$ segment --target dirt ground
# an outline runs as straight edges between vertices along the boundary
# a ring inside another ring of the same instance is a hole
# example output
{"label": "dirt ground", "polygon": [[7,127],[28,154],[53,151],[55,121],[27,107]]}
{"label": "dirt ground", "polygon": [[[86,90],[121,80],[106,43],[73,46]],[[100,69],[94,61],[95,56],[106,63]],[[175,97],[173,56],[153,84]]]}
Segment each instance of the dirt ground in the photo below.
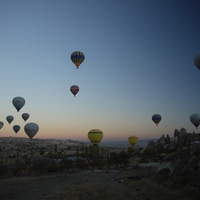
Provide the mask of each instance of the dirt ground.
{"label": "dirt ground", "polygon": [[151,169],[134,169],[123,171],[113,170],[96,170],[92,171],[90,170],[84,171],[55,173],[38,175],[14,177],[15,178],[0,178],[0,200],[51,200],[55,199],[63,200],[61,199],[84,200],[94,200],[92,199],[101,200],[145,200],[161,200],[185,199],[178,197],[179,193],[175,193],[174,191],[170,191],[155,183],[150,181],[148,177],[151,173]]}

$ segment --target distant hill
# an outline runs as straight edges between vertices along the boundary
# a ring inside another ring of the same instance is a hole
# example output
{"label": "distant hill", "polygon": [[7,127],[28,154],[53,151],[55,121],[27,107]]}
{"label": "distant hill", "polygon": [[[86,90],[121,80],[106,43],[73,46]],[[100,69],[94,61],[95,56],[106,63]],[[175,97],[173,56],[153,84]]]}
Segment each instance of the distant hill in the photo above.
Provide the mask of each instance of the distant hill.
{"label": "distant hill", "polygon": [[[102,140],[101,145],[107,145],[105,146],[110,145],[126,146],[128,147],[131,145],[127,142],[129,141],[103,141]],[[158,139],[139,139],[137,144],[136,147],[146,147],[149,141],[155,140],[155,141]]]}

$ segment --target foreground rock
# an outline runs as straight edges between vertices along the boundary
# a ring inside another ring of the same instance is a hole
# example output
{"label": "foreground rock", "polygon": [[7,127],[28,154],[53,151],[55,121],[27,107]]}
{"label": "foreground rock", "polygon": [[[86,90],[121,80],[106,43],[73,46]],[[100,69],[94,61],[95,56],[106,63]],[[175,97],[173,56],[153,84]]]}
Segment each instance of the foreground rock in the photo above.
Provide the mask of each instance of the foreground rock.
{"label": "foreground rock", "polygon": [[177,129],[174,132],[174,138],[170,138],[167,134],[166,138],[163,134],[161,138],[156,141],[150,141],[146,148],[143,152],[150,152],[152,156],[149,156],[150,160],[148,161],[153,161],[158,163],[155,168],[155,173],[152,177],[157,183],[162,185],[173,190],[176,190],[182,188],[182,192],[185,198],[189,198],[193,200],[200,199],[199,184],[200,186],[200,134],[192,133],[187,133],[186,129],[182,128],[179,132]]}

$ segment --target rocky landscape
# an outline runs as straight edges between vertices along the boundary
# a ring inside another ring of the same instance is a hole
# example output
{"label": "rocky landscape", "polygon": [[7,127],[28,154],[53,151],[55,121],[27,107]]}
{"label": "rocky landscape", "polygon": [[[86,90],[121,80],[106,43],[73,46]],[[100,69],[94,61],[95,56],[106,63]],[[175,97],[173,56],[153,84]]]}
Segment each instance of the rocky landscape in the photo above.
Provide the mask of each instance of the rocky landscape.
{"label": "rocky landscape", "polygon": [[[200,182],[200,133],[189,133],[183,128],[179,131],[175,129],[173,138],[162,135],[157,141],[150,141],[144,149],[139,147],[132,151],[127,165],[123,164],[110,163],[109,169],[106,165],[100,167],[94,166],[94,168],[88,167],[88,169],[83,168],[79,169],[77,168],[49,173],[44,173],[20,174],[14,177],[2,175],[0,181],[0,199],[5,200],[13,199],[18,200],[33,199],[75,199],[79,200],[94,199],[113,199],[120,200],[124,199],[131,200],[188,200],[200,200],[200,194],[199,188]],[[129,149],[122,155],[130,155],[130,149]],[[120,154],[112,154],[117,156]],[[113,161],[118,162],[115,160],[110,160]]]}

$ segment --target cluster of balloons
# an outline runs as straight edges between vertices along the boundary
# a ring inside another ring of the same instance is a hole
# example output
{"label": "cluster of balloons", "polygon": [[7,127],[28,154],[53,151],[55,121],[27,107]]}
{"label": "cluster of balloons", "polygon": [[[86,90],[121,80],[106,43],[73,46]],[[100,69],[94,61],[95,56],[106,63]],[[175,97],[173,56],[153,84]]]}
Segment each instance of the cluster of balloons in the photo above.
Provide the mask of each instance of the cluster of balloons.
{"label": "cluster of balloons", "polygon": [[[194,125],[197,129],[200,124],[200,114],[193,114],[190,116],[190,120],[193,125]],[[159,114],[153,114],[152,116],[152,120],[156,125],[157,127],[158,125],[162,119],[161,115]],[[134,136],[130,136],[128,139],[129,143],[134,147],[137,143],[138,141],[138,137]],[[196,67],[200,70],[200,54],[197,54],[194,59],[194,63]]]}
{"label": "cluster of balloons", "polygon": [[[93,145],[96,146],[99,144],[103,137],[103,132],[101,130],[97,129],[93,129],[88,132],[88,138]],[[79,51],[76,51],[71,54],[71,59],[72,61],[75,65],[77,69],[78,69],[81,64],[84,60],[85,58],[85,54],[84,56],[83,52]],[[76,85],[72,85],[70,88],[71,93],[75,96],[76,96],[76,95],[79,91],[79,87]]]}
{"label": "cluster of balloons", "polygon": [[[102,139],[103,137],[103,133],[101,130],[95,129],[93,129],[88,132],[88,137],[91,143],[95,146],[97,146]],[[71,58],[74,63],[77,67],[77,69],[82,62],[83,62],[84,58],[84,54],[80,52],[74,52],[73,54],[72,52]],[[200,114],[193,114],[190,116],[190,120],[193,125],[194,125],[197,129],[200,124]],[[138,137],[133,135],[129,137],[128,136],[128,141],[130,144],[130,145],[134,147],[138,142]],[[153,114],[152,116],[152,120],[158,127],[158,125],[162,119],[161,115],[159,114]],[[195,56],[194,61],[195,66],[199,69],[200,69],[200,54],[199,54]],[[71,88],[71,92],[75,95],[79,90],[78,86],[72,86]]]}
{"label": "cluster of balloons", "polygon": [[[39,129],[39,126],[35,123],[28,123],[24,126],[24,130],[25,132],[28,136],[28,137],[32,139],[35,136]],[[14,98],[13,98],[12,102],[14,107],[16,108],[17,112],[19,112],[21,108],[25,105],[25,99],[22,97],[16,97]],[[26,122],[29,118],[31,116],[27,113],[24,113],[21,115],[22,119]],[[11,115],[8,115],[6,118],[7,121],[10,125],[14,119],[15,118]],[[13,128],[13,129],[16,134],[20,130],[20,126],[18,125],[14,125]],[[4,123],[2,122],[0,122],[0,130],[3,127]]]}
{"label": "cluster of balloons", "polygon": [[[97,129],[93,129],[88,132],[88,138],[93,145],[96,146],[99,144],[103,137],[103,132],[101,130]],[[74,51],[71,55],[71,59],[72,61],[75,65],[77,69],[78,69],[81,64],[84,60],[85,58],[85,54],[84,56],[83,52],[79,51]],[[76,85],[72,85],[70,88],[71,93],[75,96],[76,96],[76,95],[79,91],[79,87]]]}
{"label": "cluster of balloons", "polygon": [[[190,120],[193,125],[194,125],[197,129],[200,124],[200,114],[193,114],[190,116]],[[156,125],[157,127],[162,118],[161,115],[157,114],[155,114],[152,116],[152,120]]]}
{"label": "cluster of balloons", "polygon": [[[79,51],[74,51],[71,55],[71,60],[75,65],[77,69],[78,69],[81,64],[84,60],[85,58],[85,54],[84,56],[83,52]],[[72,85],[70,88],[71,93],[75,96],[76,96],[76,95],[79,91],[79,86],[75,85]]]}

